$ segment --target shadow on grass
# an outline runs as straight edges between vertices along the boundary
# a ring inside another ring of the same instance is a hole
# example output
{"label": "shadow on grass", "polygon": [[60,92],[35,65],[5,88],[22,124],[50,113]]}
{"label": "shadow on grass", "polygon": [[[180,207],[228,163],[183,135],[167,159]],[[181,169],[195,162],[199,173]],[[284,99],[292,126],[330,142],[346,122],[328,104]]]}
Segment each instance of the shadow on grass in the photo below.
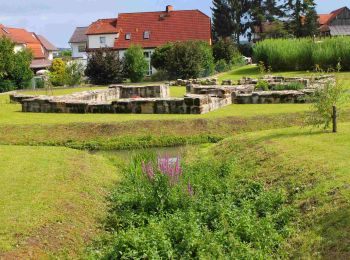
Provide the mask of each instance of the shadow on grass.
{"label": "shadow on grass", "polygon": [[322,238],[320,246],[322,258],[327,259],[350,259],[350,205],[348,204],[344,207],[340,207],[332,211],[326,215],[322,217],[318,224],[321,226],[319,233]]}

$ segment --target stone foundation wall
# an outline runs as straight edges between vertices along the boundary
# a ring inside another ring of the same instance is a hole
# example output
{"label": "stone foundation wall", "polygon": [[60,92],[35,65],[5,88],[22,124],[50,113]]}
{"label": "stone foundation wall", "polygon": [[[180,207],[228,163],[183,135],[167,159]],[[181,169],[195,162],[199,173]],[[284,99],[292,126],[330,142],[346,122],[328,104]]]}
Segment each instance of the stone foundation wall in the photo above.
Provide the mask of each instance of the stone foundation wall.
{"label": "stone foundation wall", "polygon": [[110,102],[92,102],[69,100],[64,101],[53,98],[40,97],[22,100],[22,112],[64,113],[122,113],[145,114],[203,114],[215,110],[232,103],[231,96],[224,99],[215,97],[211,97],[207,95],[187,95],[183,98],[148,98],[126,99],[122,99]]}
{"label": "stone foundation wall", "polygon": [[220,86],[216,85],[206,86],[194,84],[189,84],[186,86],[187,94],[182,98],[169,98],[169,86],[138,86],[134,87],[114,85],[105,90],[100,90],[88,91],[61,96],[56,97],[52,96],[29,96],[16,94],[10,96],[11,102],[21,102],[23,112],[66,113],[124,113],[147,114],[201,114],[210,112],[233,103],[240,104],[267,104],[290,103],[303,103],[308,102],[308,96],[312,94],[318,88],[322,87],[326,84],[335,82],[335,77],[323,76],[316,78],[304,78],[264,77],[271,84],[277,84],[291,82],[299,82],[304,84],[305,88],[300,91],[255,91],[256,83],[259,81],[246,78],[242,79],[240,83],[245,83],[240,85],[226,86]]}

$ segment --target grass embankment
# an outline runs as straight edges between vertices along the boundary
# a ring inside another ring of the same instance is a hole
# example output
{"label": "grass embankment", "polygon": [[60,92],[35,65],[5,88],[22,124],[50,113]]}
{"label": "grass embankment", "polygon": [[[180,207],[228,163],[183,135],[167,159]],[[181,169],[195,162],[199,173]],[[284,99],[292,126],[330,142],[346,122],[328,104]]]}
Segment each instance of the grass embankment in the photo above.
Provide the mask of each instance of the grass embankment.
{"label": "grass embankment", "polygon": [[[125,257],[138,258],[142,256],[155,257],[168,257],[187,256],[207,258],[241,258],[256,259],[297,258],[348,259],[350,255],[350,222],[349,218],[350,208],[350,163],[348,159],[350,155],[350,123],[342,123],[338,135],[321,131],[311,132],[307,129],[293,127],[241,134],[224,140],[218,144],[189,148],[180,180],[168,186],[162,176],[152,177],[153,171],[142,170],[142,161],[148,162],[152,155],[138,155],[127,168],[121,187],[117,186],[111,199],[111,210],[106,222],[106,228],[111,233],[108,239],[100,241],[92,251],[94,256],[112,258]],[[119,165],[124,163],[115,155],[106,155]],[[191,183],[191,190],[186,186]]]}
{"label": "grass embankment", "polygon": [[41,147],[0,146],[0,250],[0,259],[19,259],[24,258],[39,259],[51,257],[57,257],[76,258],[81,255],[86,244],[99,233],[98,228],[98,220],[104,216],[105,208],[105,197],[109,189],[118,177],[114,167],[105,159],[99,156],[89,155],[88,153],[65,148]]}
{"label": "grass embankment", "polygon": [[350,123],[341,124],[340,133],[336,134],[318,132],[310,133],[308,129],[292,128],[250,133],[241,135],[224,141],[211,150],[217,160],[226,160],[233,157],[237,158],[237,163],[247,169],[246,173],[252,178],[264,182],[267,187],[284,189],[290,195],[291,205],[295,208],[296,216],[293,226],[297,230],[285,244],[285,250],[294,258],[350,259],[350,221],[349,217],[350,211],[350,193],[349,182],[350,164],[349,160],[350,152]]}

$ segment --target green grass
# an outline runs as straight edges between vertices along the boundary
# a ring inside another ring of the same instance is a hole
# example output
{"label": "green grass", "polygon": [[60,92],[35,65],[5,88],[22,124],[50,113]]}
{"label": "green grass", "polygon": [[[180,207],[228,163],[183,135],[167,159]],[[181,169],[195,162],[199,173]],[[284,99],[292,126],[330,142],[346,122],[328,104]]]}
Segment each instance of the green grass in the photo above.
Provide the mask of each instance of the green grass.
{"label": "green grass", "polygon": [[286,250],[290,252],[291,256],[297,258],[349,259],[350,255],[350,221],[349,217],[350,209],[350,191],[349,187],[350,179],[350,148],[350,123],[345,123],[340,125],[339,133],[335,134],[318,131],[310,132],[310,129],[292,128],[247,133],[224,141],[215,147],[210,149],[219,161],[234,157],[239,158],[240,164],[247,168],[247,172],[254,179],[262,180],[270,187],[279,187],[287,190],[294,199],[292,203],[297,213],[294,224],[299,230],[286,245]]}
{"label": "green grass", "polygon": [[28,256],[28,252],[32,252],[33,258],[37,259],[51,255],[76,257],[81,254],[87,241],[97,235],[97,218],[102,217],[105,208],[104,199],[108,188],[117,178],[117,174],[112,166],[106,159],[83,152],[65,148],[43,147],[0,146],[0,248],[0,258],[15,259],[23,254]]}

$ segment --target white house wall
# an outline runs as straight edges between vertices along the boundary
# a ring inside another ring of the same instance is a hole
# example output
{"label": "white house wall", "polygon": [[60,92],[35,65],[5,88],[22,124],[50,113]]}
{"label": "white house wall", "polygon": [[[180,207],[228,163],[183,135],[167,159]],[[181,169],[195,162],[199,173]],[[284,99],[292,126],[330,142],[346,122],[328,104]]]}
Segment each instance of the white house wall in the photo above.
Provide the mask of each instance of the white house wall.
{"label": "white house wall", "polygon": [[72,58],[79,59],[77,58],[86,60],[87,58],[87,53],[85,52],[79,52],[79,46],[86,45],[86,43],[71,43],[72,54]]}
{"label": "white house wall", "polygon": [[[101,34],[99,35],[89,35],[88,38],[88,48],[92,49],[97,48],[110,48],[114,47],[115,40],[118,36],[118,34]],[[100,37],[104,37],[106,38],[106,42],[105,44],[101,44],[100,41]]]}

